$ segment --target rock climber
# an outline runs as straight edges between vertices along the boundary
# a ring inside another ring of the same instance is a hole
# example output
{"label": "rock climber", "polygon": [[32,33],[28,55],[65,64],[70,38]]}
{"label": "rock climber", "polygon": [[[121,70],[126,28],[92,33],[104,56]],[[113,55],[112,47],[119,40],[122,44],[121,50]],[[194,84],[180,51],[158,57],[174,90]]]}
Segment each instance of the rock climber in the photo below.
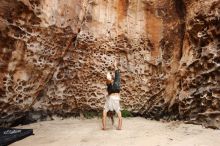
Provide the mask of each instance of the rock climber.
{"label": "rock climber", "polygon": [[108,96],[107,95],[106,101],[104,107],[102,121],[102,129],[105,130],[106,130],[106,122],[107,112],[110,111],[111,113],[110,117],[111,115],[112,122],[114,122],[113,117],[112,111],[113,112],[114,110],[117,114],[118,118],[118,125],[117,129],[120,130],[121,130],[122,126],[122,117],[120,109],[120,79],[120,75],[117,63],[117,61],[116,60],[114,64],[115,72],[115,77],[113,82],[112,77],[110,73],[108,71],[107,76],[107,80],[106,80]]}

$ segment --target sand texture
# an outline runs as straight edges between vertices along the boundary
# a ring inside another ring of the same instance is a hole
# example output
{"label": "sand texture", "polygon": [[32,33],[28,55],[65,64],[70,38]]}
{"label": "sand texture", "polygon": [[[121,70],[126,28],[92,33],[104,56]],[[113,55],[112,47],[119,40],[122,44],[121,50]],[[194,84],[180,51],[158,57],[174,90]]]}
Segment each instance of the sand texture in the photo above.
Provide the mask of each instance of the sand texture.
{"label": "sand texture", "polygon": [[12,146],[220,146],[220,131],[216,130],[203,128],[202,126],[198,125],[185,124],[181,122],[165,122],[153,121],[142,118],[136,117],[138,118],[123,118],[123,130],[120,131],[116,130],[117,122],[112,126],[109,119],[107,122],[108,129],[105,131],[101,130],[101,119],[66,119],[64,120],[56,119],[52,121],[48,121],[35,123],[29,125],[21,126],[17,126],[20,128],[33,128],[35,135],[31,136],[19,141],[12,144]]}

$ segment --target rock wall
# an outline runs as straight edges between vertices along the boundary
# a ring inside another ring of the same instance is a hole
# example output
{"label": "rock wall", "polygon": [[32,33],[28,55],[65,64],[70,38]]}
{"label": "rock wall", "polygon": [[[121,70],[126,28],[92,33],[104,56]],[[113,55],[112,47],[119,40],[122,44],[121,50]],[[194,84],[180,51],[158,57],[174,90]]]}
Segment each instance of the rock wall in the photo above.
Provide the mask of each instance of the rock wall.
{"label": "rock wall", "polygon": [[121,103],[123,108],[139,115],[156,119],[179,119],[201,124],[207,127],[220,128],[220,99],[220,81],[219,67],[220,63],[219,38],[220,3],[216,0],[207,1],[203,0],[194,1],[184,0],[139,0],[135,1],[123,0],[52,0],[1,0],[0,5],[0,26],[1,31],[0,54],[0,124],[5,125],[13,125],[16,121],[28,116],[36,120],[48,115],[57,115],[66,116],[77,115],[81,112],[90,111],[101,112],[107,94],[105,83],[105,78],[107,71],[113,71],[113,62],[115,58],[119,59],[122,86]]}

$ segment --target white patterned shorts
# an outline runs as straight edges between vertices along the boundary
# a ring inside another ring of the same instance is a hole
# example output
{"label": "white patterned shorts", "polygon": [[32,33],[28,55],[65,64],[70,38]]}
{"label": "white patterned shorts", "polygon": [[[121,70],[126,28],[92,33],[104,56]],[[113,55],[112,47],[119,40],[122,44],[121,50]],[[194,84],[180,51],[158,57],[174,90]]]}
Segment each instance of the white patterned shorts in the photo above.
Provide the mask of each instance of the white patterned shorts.
{"label": "white patterned shorts", "polygon": [[115,111],[117,114],[120,110],[120,95],[118,94],[112,94],[108,96],[107,95],[106,101],[104,107],[104,111],[106,112],[111,111]]}

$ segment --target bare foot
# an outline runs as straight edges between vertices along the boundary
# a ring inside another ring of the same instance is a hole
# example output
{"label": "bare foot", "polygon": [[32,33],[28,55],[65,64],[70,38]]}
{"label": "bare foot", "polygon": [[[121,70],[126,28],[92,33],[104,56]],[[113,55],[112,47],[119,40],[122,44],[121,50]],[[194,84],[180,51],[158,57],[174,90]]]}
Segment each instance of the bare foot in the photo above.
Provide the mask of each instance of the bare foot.
{"label": "bare foot", "polygon": [[107,129],[103,127],[102,130],[106,130]]}
{"label": "bare foot", "polygon": [[118,127],[117,130],[122,130],[122,129]]}

